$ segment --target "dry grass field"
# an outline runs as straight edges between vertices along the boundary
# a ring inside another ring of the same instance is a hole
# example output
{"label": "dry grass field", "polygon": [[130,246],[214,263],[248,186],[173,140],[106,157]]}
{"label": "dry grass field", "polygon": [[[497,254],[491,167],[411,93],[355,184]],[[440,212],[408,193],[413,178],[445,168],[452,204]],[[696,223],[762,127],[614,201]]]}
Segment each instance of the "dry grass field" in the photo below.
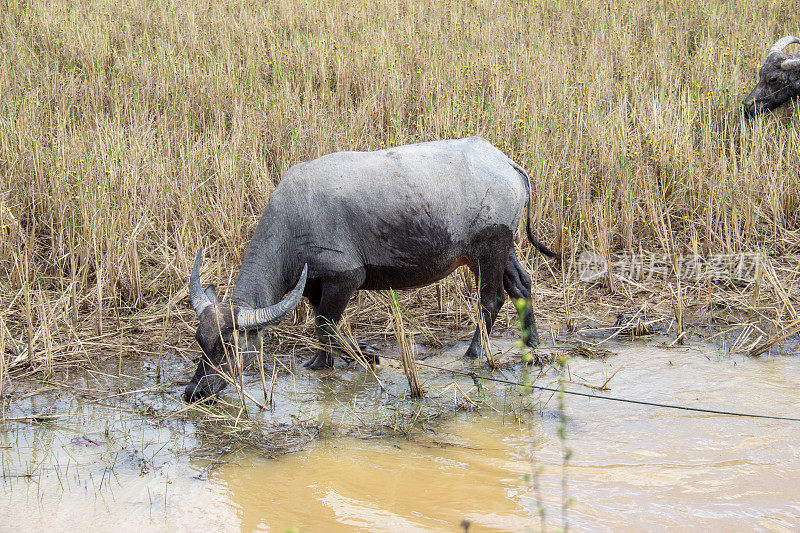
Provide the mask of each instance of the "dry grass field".
{"label": "dry grass field", "polygon": [[[230,286],[256,220],[283,172],[292,164],[337,150],[368,150],[420,141],[475,135],[484,136],[529,170],[534,193],[533,218],[538,236],[565,258],[553,272],[518,239],[536,279],[536,299],[546,322],[557,328],[586,314],[605,317],[622,308],[665,305],[679,317],[693,305],[707,315],[722,305],[745,307],[755,319],[795,319],[795,265],[786,258],[800,247],[800,115],[797,102],[747,123],[739,112],[742,99],[755,83],[766,50],[782,35],[800,33],[800,14],[795,0],[635,0],[624,2],[441,0],[339,1],[35,1],[1,0],[0,13],[0,375],[16,367],[48,371],[56,364],[104,355],[153,355],[191,347],[195,318],[185,301],[191,261],[200,244],[206,245],[204,281]],[[775,258],[752,287],[682,287],[679,280],[638,288],[610,281],[587,288],[574,282],[574,258],[585,249],[607,257],[626,250],[662,254],[763,252]],[[445,325],[470,326],[474,312],[467,275],[459,271],[436,287],[401,295],[413,327],[446,334]],[[365,294],[350,308],[346,325],[365,335],[392,335],[390,300],[383,294]],[[308,311],[301,308],[285,329],[284,340],[309,334]],[[514,324],[513,310],[508,305],[499,323]]]}

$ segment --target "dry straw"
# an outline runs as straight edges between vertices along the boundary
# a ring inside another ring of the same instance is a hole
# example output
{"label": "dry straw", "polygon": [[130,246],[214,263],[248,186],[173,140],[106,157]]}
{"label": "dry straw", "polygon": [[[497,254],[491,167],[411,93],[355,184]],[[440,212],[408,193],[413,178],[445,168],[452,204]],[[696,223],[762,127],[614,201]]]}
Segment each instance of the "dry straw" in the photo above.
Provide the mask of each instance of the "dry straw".
{"label": "dry straw", "polygon": [[[532,219],[537,234],[564,256],[564,274],[556,278],[536,260],[522,234],[517,241],[519,254],[536,273],[539,310],[546,322],[579,325],[588,314],[604,320],[647,299],[670,308],[669,280],[640,288],[613,278],[590,290],[574,281],[573,259],[586,248],[608,258],[621,251],[695,250],[704,255],[764,249],[782,260],[755,297],[751,285],[680,283],[673,311],[683,323],[723,313],[779,324],[793,313],[798,265],[784,255],[800,248],[798,226],[800,141],[795,104],[746,124],[740,113],[741,99],[754,83],[765,52],[778,36],[798,32],[800,17],[794,1],[704,0],[696,2],[491,2],[390,0],[378,3],[331,0],[255,2],[83,2],[10,1],[0,11],[0,309],[6,314],[8,368],[43,368],[109,354],[142,355],[191,346],[194,317],[182,301],[194,251],[205,242],[215,272],[209,274],[227,291],[258,217],[280,177],[293,164],[336,150],[369,150],[419,141],[475,135],[486,137],[529,171],[533,193]],[[398,295],[409,315],[438,339],[453,339],[446,326],[468,327],[474,280],[458,273],[436,287]],[[392,313],[366,297],[363,308],[349,312],[359,337],[388,338]],[[514,323],[507,306],[497,321],[500,326]],[[301,336],[313,337],[313,326],[305,321]],[[170,328],[160,331],[170,305]]]}
{"label": "dry straw", "polygon": [[422,398],[423,392],[419,384],[416,362],[414,356],[413,341],[410,342],[403,321],[401,308],[393,289],[390,294],[393,316],[393,322],[396,340],[401,356],[402,367],[409,383],[410,393],[412,398]]}

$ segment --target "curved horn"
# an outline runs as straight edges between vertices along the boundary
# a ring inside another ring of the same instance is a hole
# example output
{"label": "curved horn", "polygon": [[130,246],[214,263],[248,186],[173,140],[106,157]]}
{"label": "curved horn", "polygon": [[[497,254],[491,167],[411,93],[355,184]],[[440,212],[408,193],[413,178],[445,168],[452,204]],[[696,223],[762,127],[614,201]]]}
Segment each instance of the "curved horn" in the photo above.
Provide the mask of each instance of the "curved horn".
{"label": "curved horn", "polygon": [[800,43],[800,38],[792,36],[785,36],[776,42],[770,49],[768,55],[775,53],[781,53],[785,47],[791,44],[796,43]]}
{"label": "curved horn", "polygon": [[190,278],[189,291],[192,305],[198,317],[208,306],[212,305],[212,302],[206,293],[203,291],[200,280],[200,267],[202,260],[203,247],[201,246],[195,258],[193,267]]}
{"label": "curved horn", "polygon": [[800,70],[800,59],[786,59],[781,65],[781,69],[786,70]]}
{"label": "curved horn", "polygon": [[236,325],[238,329],[246,330],[257,328],[271,324],[280,320],[293,310],[298,304],[302,297],[307,278],[307,272],[308,268],[306,264],[296,285],[292,290],[284,299],[277,303],[266,308],[250,309],[240,309],[237,316]]}

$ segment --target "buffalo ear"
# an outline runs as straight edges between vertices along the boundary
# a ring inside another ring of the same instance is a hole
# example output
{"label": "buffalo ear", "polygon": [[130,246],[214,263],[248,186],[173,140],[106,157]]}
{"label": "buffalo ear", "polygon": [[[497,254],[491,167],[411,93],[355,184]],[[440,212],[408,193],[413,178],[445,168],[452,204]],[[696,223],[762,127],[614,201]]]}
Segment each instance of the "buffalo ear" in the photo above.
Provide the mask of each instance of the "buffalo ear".
{"label": "buffalo ear", "polygon": [[204,291],[206,295],[215,305],[219,303],[219,300],[216,295],[216,287],[214,284],[210,284]]}

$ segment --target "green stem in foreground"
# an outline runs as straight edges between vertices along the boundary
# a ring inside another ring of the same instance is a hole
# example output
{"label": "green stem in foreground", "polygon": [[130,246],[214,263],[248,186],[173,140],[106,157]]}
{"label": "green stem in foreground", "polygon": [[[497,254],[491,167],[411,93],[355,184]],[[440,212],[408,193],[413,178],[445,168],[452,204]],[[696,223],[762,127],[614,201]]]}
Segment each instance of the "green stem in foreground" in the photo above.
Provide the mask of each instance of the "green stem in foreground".
{"label": "green stem in foreground", "polygon": [[559,391],[557,396],[558,400],[559,423],[557,429],[557,433],[561,445],[562,461],[562,525],[564,533],[569,530],[568,509],[573,500],[568,496],[567,468],[572,455],[572,450],[568,447],[566,434],[568,418],[566,412],[564,388],[565,379],[564,376],[567,366],[567,357],[563,355],[558,357],[557,362],[559,369]]}
{"label": "green stem in foreground", "polygon": [[[546,522],[546,508],[543,501],[541,489],[539,482],[545,466],[536,463],[535,450],[535,443],[531,441],[531,451],[530,455],[531,471],[531,475],[536,503],[536,509],[540,522],[540,531],[543,533],[547,531]],[[531,302],[524,299],[516,299],[514,302],[517,312],[520,329],[522,338],[527,338],[530,333],[525,327],[524,318],[531,309]],[[529,348],[522,343],[519,344],[522,351],[522,359],[525,364],[532,364],[535,358],[533,354],[533,348]],[[529,385],[531,381],[530,374],[525,370],[522,377],[526,387],[526,392],[530,391]]]}

